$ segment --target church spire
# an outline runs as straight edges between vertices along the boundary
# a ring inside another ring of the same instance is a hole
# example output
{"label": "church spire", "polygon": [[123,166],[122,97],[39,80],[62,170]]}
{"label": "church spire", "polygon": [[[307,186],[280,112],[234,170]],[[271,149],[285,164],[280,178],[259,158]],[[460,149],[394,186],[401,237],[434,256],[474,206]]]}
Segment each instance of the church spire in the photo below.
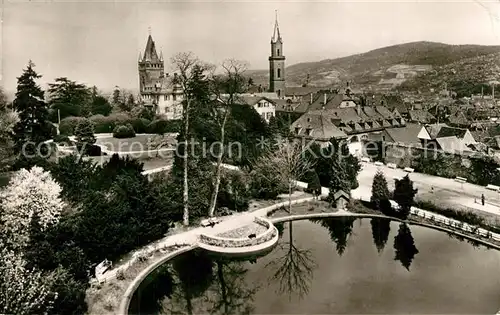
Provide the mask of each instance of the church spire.
{"label": "church spire", "polygon": [[149,27],[148,32],[149,30],[149,34],[145,50],[144,55],[144,61],[156,62],[159,61],[158,55],[155,47],[155,43],[153,39],[152,40],[151,31]]}
{"label": "church spire", "polygon": [[278,21],[278,14],[276,9],[275,12],[275,24],[273,36],[271,40],[273,42],[282,41],[282,40],[279,28]]}

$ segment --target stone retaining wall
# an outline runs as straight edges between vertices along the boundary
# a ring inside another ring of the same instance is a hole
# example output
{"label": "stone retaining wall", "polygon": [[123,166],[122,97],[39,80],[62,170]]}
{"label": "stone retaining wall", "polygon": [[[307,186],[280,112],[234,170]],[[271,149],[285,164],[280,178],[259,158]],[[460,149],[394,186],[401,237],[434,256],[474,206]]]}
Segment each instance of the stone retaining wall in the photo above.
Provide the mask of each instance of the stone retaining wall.
{"label": "stone retaining wall", "polygon": [[257,217],[253,218],[255,223],[265,226],[268,229],[264,232],[251,239],[249,238],[233,238],[213,236],[204,234],[200,234],[199,237],[200,242],[208,245],[220,247],[241,247],[254,246],[271,240],[277,234],[277,230],[272,224],[272,223],[265,219]]}

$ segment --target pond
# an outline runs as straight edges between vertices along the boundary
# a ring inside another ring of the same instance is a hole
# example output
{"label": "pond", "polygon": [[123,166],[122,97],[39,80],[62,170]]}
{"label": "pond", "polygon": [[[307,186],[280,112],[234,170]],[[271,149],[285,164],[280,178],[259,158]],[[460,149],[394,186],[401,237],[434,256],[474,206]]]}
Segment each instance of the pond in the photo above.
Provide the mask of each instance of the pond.
{"label": "pond", "polygon": [[500,308],[500,252],[470,242],[442,232],[418,226],[412,226],[383,219],[370,219],[333,218],[329,219],[291,221],[279,225],[280,241],[274,250],[265,256],[245,260],[229,260],[211,256],[200,250],[185,253],[166,263],[147,277],[133,296],[129,310],[130,314],[379,314],[417,313],[422,314],[495,314]]}

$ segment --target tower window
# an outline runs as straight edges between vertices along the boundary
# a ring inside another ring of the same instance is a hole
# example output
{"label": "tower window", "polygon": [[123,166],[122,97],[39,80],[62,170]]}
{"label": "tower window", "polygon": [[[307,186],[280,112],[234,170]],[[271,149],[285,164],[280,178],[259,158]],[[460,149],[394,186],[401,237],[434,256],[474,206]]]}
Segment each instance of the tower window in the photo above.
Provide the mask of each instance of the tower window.
{"label": "tower window", "polygon": [[175,101],[176,101],[176,94],[173,94],[172,96],[172,100]]}
{"label": "tower window", "polygon": [[279,67],[277,70],[277,78],[280,78],[281,76],[281,70]]}
{"label": "tower window", "polygon": [[280,49],[277,49],[277,55],[280,56]]}

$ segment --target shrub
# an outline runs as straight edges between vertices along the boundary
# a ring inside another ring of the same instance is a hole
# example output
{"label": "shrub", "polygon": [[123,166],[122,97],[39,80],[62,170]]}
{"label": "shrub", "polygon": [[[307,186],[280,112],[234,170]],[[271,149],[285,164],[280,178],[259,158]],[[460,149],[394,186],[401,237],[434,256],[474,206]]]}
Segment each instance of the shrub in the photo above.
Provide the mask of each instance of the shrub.
{"label": "shrub", "polygon": [[181,120],[168,120],[158,119],[160,120],[155,120],[150,123],[147,128],[147,132],[150,133],[156,134],[175,133],[179,132],[181,124]]}
{"label": "shrub", "polygon": [[148,131],[148,127],[150,124],[151,123],[150,120],[143,118],[135,118],[130,121],[131,126],[132,124],[133,130],[137,133],[147,133]]}
{"label": "shrub", "polygon": [[127,114],[123,113],[116,113],[106,117],[102,115],[95,115],[89,118],[95,125],[95,133],[108,133],[112,132],[117,126],[125,124],[132,121],[131,117]]}
{"label": "shrub", "polygon": [[113,137],[116,138],[130,138],[135,137],[135,132],[132,126],[128,124],[129,125],[123,125],[115,127],[115,128],[113,131]]}
{"label": "shrub", "polygon": [[54,142],[59,143],[68,144],[69,146],[72,142],[69,138],[68,136],[62,135],[58,135],[53,138]]}
{"label": "shrub", "polygon": [[74,130],[79,122],[86,118],[80,117],[76,117],[70,116],[72,117],[67,117],[61,120],[60,124],[59,125],[60,134],[63,135],[72,135],[74,134]]}
{"label": "shrub", "polygon": [[102,150],[100,146],[93,144],[87,144],[83,147],[82,147],[83,149],[81,153],[84,155],[91,156],[99,156],[103,155],[102,152]]}

